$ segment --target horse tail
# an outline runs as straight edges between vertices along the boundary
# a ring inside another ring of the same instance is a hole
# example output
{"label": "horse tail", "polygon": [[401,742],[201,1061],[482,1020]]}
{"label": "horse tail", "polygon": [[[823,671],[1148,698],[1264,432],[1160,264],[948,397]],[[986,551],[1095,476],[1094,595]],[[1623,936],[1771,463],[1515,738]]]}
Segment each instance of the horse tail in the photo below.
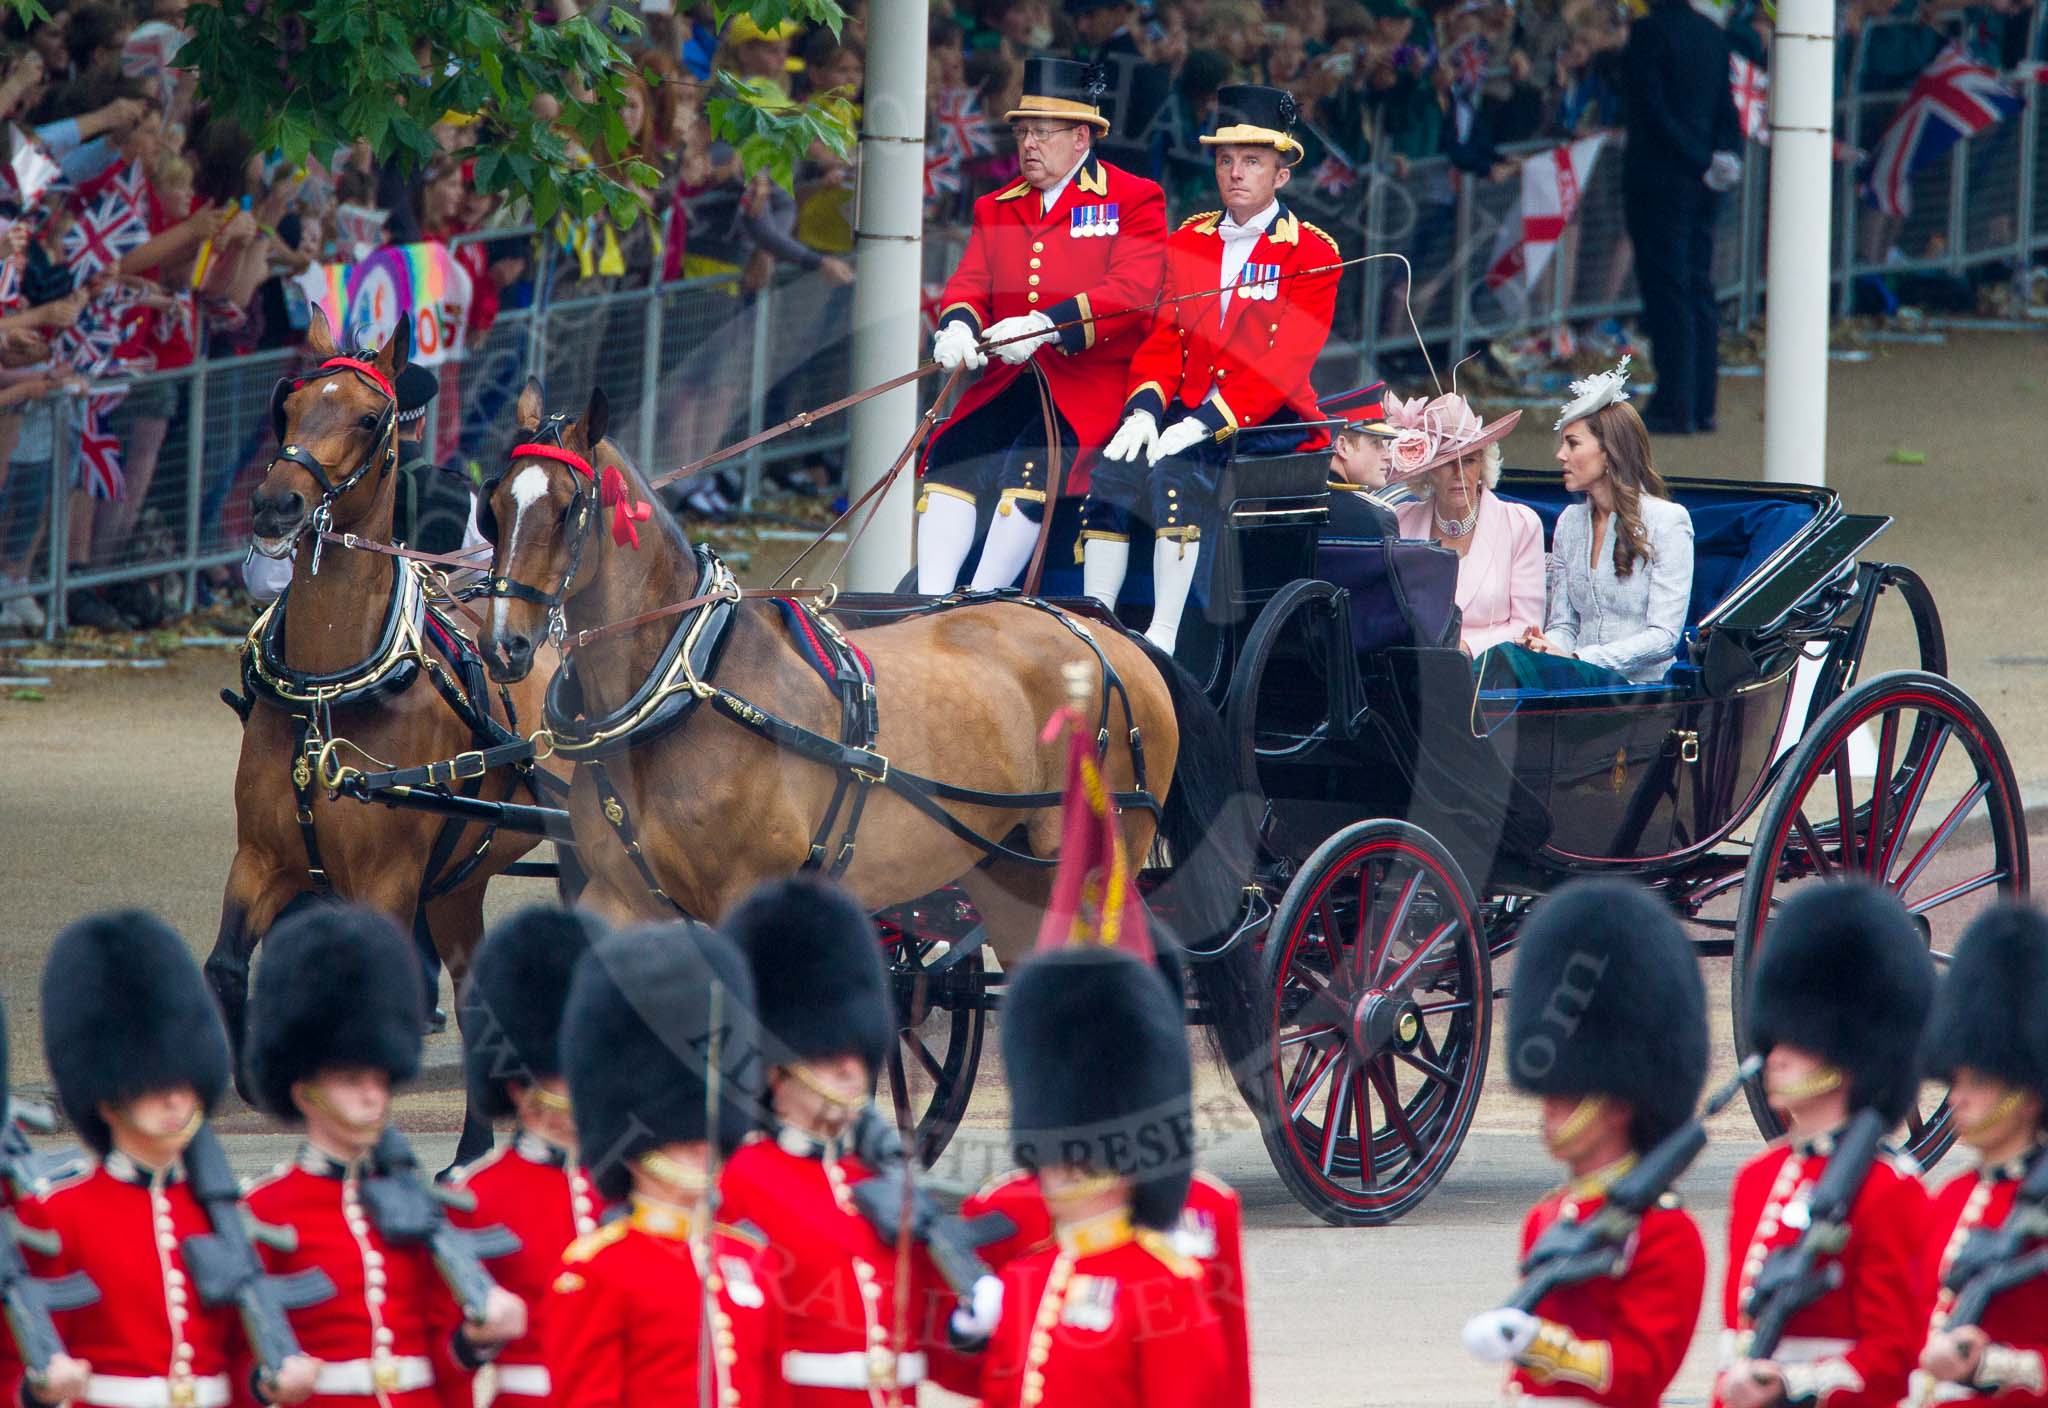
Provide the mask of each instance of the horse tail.
{"label": "horse tail", "polygon": [[1216,1050],[1249,1101],[1265,1086],[1261,1076],[1269,1057],[1268,1015],[1258,951],[1247,938],[1234,941],[1256,857],[1259,819],[1256,788],[1242,773],[1241,752],[1230,745],[1222,719],[1194,679],[1171,658],[1140,637],[1147,654],[1168,686],[1180,742],[1158,830],[1170,862],[1170,878],[1159,897],[1171,908],[1197,994],[1207,1012]]}

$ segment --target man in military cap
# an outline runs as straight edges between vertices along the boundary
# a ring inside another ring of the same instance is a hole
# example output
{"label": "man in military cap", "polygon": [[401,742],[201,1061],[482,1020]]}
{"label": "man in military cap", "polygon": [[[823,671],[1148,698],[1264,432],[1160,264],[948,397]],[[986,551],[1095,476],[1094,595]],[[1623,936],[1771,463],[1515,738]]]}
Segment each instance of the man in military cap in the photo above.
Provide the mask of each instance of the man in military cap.
{"label": "man in military cap", "polygon": [[947,369],[992,367],[969,387],[927,451],[919,507],[918,586],[927,596],[951,592],[975,540],[980,516],[993,515],[971,586],[978,590],[1012,586],[1030,561],[1046,507],[1064,488],[1052,480],[1044,398],[1049,398],[1067,494],[1085,491],[1092,457],[1114,429],[1132,353],[1145,335],[1147,310],[1159,292],[1165,235],[1164,197],[1157,184],[1099,160],[1092,145],[1110,126],[1100,110],[1102,73],[1075,62],[1038,58],[1028,61],[1020,105],[1007,113],[1023,173],[1012,185],[977,200],[967,249],[944,291],[932,356]]}
{"label": "man in military cap", "polygon": [[1300,425],[1322,420],[1309,376],[1331,329],[1341,256],[1334,240],[1287,208],[1279,198],[1304,150],[1291,131],[1299,111],[1291,93],[1254,84],[1220,89],[1218,130],[1199,139],[1215,150],[1216,179],[1225,209],[1192,216],[1168,239],[1164,302],[1130,364],[1122,424],[1106,446],[1082,509],[1081,556],[1086,594],[1112,609],[1128,571],[1133,517],[1149,520],[1153,531],[1153,615],[1146,637],[1170,653],[1200,564],[1204,525],[1213,526],[1218,478],[1232,454],[1320,450],[1330,443],[1327,431]]}
{"label": "man in military cap", "polygon": [[1386,382],[1378,381],[1364,387],[1324,397],[1319,404],[1323,415],[1345,421],[1332,448],[1329,487],[1329,517],[1325,535],[1346,538],[1392,538],[1400,536],[1394,510],[1379,495],[1388,485],[1385,466],[1387,447],[1398,433],[1386,420],[1384,405]]}
{"label": "man in military cap", "polygon": [[1868,1107],[1894,1125],[1912,1109],[1920,1085],[1917,1047],[1933,995],[1933,966],[1918,926],[1894,895],[1853,881],[1807,887],[1785,903],[1768,929],[1748,997],[1750,1039],[1767,1060],[1762,1079],[1772,1108],[1785,1123],[1789,1135],[1749,1161],[1735,1177],[1730,1209],[1723,1365],[1716,1384],[1716,1403],[1732,1408],[1811,1403],[1820,1408],[1891,1408],[1902,1400],[1924,1339],[1927,1309],[1920,1301],[1919,1264],[1925,1242],[1929,1200],[1910,1161],[1880,1153],[1855,1200],[1839,1261],[1840,1285],[1791,1316],[1784,1337],[1768,1360],[1750,1358],[1751,1290],[1771,1251],[1796,1243],[1808,1222],[1808,1200],[1834,1149],[1836,1136],[1857,1112]]}
{"label": "man in military cap", "polygon": [[1933,1307],[1911,1399],[1914,1404],[1981,1401],[2003,1408],[2040,1408],[2048,1403],[2048,1277],[2038,1277],[1995,1295],[1973,1326],[1951,1325],[1957,1293],[1943,1284],[1971,1234],[2008,1226],[2021,1185],[2048,1153],[2048,920],[2028,905],[2002,904],[1977,917],[1966,930],[1940,987],[1928,1026],[1925,1074],[1951,1083],[1950,1108],[1960,1139],[1977,1155],[1978,1165],[1951,1178],[1935,1193],[1922,1252],[1922,1302]]}
{"label": "man in military cap", "polygon": [[761,1081],[751,976],[729,939],[700,925],[678,923],[637,928],[600,938],[576,966],[561,1030],[561,1053],[580,1142],[599,1193],[628,1211],[567,1247],[540,1318],[555,1402],[569,1408],[732,1408],[781,1403],[782,1298],[775,1279],[776,1255],[753,1233],[713,1219],[717,1166],[757,1124]]}
{"label": "man in military cap", "polygon": [[[1524,1257],[1554,1223],[1586,1222],[1598,1214],[1613,1183],[1693,1115],[1707,1070],[1709,1048],[1704,989],[1693,950],[1666,905],[1629,881],[1599,879],[1568,884],[1539,904],[1517,940],[1506,1044],[1515,1087],[1541,1098],[1541,1137],[1571,1180],[1533,1207],[1523,1223],[1520,1251]],[[1481,1361],[1508,1364],[1507,1396],[1629,1408],[1654,1408],[1681,1366],[1699,1316],[1706,1280],[1706,1253],[1698,1226],[1674,1201],[1644,1213],[1621,1273],[1553,1290],[1528,1313],[1512,1307],[1483,1312],[1464,1327],[1465,1346]]]}
{"label": "man in military cap", "polygon": [[543,1298],[555,1279],[567,1245],[596,1231],[603,1200],[579,1160],[577,1135],[558,1039],[573,972],[603,928],[595,918],[578,911],[538,904],[519,911],[491,931],[477,952],[460,997],[470,1104],[490,1120],[515,1120],[514,1136],[485,1157],[456,1171],[453,1182],[475,1200],[472,1208],[450,1207],[450,1220],[470,1228],[505,1227],[519,1239],[518,1251],[489,1263],[494,1278],[528,1307],[528,1333],[507,1345],[494,1363],[496,1391],[503,1398],[551,1403],[560,1401],[544,1358]]}
{"label": "man in military cap", "polygon": [[527,1329],[525,1305],[503,1287],[492,1287],[484,1320],[468,1324],[423,1246],[388,1241],[363,1200],[363,1182],[380,1171],[371,1157],[391,1117],[393,1088],[417,1074],[422,1042],[420,993],[410,943],[384,915],[358,906],[324,905],[301,911],[267,935],[249,1010],[248,1072],[256,1104],[276,1118],[306,1127],[298,1156],[250,1186],[247,1203],[260,1220],[296,1230],[295,1251],[263,1250],[271,1271],[280,1275],[318,1267],[338,1288],[335,1297],[290,1313],[292,1327],[307,1351],[321,1361],[313,1401],[320,1408],[462,1408],[470,1402],[472,1373]]}

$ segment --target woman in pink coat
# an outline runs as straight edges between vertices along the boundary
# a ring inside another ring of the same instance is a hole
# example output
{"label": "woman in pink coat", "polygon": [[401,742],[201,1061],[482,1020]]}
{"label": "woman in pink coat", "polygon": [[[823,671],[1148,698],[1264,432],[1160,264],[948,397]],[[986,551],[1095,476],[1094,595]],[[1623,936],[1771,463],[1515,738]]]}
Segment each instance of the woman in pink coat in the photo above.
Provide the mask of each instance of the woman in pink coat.
{"label": "woman in pink coat", "polygon": [[1500,441],[1519,421],[1520,410],[1485,424],[1463,397],[1452,392],[1431,401],[1388,399],[1388,421],[1400,432],[1387,448],[1387,477],[1408,487],[1416,498],[1395,508],[1402,539],[1430,539],[1460,555],[1455,598],[1462,615],[1461,644],[1475,658],[1494,645],[1520,640],[1532,626],[1540,631],[1545,611],[1545,547],[1541,521],[1530,507],[1504,502],[1492,492],[1501,472]]}

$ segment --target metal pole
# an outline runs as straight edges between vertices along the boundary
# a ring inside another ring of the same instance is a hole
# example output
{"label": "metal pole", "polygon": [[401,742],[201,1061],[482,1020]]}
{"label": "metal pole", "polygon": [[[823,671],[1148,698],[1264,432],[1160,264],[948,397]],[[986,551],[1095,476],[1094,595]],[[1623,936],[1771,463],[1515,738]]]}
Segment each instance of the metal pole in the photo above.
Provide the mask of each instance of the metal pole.
{"label": "metal pole", "polygon": [[650,275],[644,326],[641,373],[642,380],[639,419],[640,463],[651,472],[667,468],[655,464],[657,427],[656,400],[659,384],[659,365],[663,323],[664,294],[658,264]]}
{"label": "metal pole", "polygon": [[[919,361],[922,252],[922,205],[928,6],[921,0],[874,0],[870,7],[855,227],[858,276],[854,284],[852,365],[869,384],[912,370]],[[914,383],[862,403],[851,410],[848,496],[853,499],[883,478],[912,434],[918,418],[918,388]],[[890,489],[849,558],[846,586],[859,590],[892,590],[912,564],[912,483],[906,476]]]}
{"label": "metal pole", "polygon": [[1474,209],[1474,188],[1477,178],[1469,173],[1451,172],[1451,178],[1456,184],[1457,194],[1452,276],[1452,319],[1449,361],[1454,364],[1463,358],[1467,334],[1468,306],[1471,295],[1470,282],[1470,254]]}
{"label": "metal pole", "polygon": [[1834,0],[1781,0],[1773,43],[1770,115],[1772,142],[1767,277],[1772,296],[1765,351],[1765,480],[1779,482],[1825,483],[1828,373],[1830,180],[1835,23]]}
{"label": "metal pole", "polygon": [[[750,311],[750,347],[747,433],[749,437],[759,434],[766,426],[765,402],[771,369],[770,353],[776,285],[771,279],[759,292]],[[747,452],[744,463],[741,508],[750,510],[759,491],[764,465],[763,446],[756,446]]]}
{"label": "metal pole", "polygon": [[187,453],[185,609],[189,612],[196,609],[197,559],[199,555],[202,532],[200,521],[205,464],[208,362],[202,361],[191,380],[187,404]]}
{"label": "metal pole", "polygon": [[552,301],[549,285],[552,273],[553,241],[544,227],[535,232],[534,290],[529,309],[525,374],[520,383],[527,378],[541,379],[544,386],[543,362],[545,343],[546,310]]}
{"label": "metal pole", "polygon": [[[53,639],[67,628],[66,607],[69,550],[69,499],[75,474],[78,434],[69,414],[57,414],[53,405],[49,533],[51,597],[46,615],[45,639]],[[77,398],[74,394],[66,394],[58,399],[58,405],[67,405]]]}
{"label": "metal pole", "polygon": [[1756,316],[1758,291],[1759,234],[1762,172],[1768,160],[1768,148],[1752,142],[1747,145],[1738,210],[1738,248],[1740,283],[1737,316],[1737,331],[1747,332]]}

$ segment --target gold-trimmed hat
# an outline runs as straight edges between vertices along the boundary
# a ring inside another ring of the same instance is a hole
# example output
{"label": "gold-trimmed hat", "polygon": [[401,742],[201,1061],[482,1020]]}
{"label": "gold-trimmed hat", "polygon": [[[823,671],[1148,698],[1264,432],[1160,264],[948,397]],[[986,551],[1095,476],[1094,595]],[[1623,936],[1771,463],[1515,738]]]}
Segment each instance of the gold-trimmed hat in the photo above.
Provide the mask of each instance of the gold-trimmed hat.
{"label": "gold-trimmed hat", "polygon": [[1216,133],[1199,137],[1201,145],[1252,145],[1272,147],[1292,165],[1301,162],[1306,151],[1290,131],[1299,116],[1299,107],[1291,92],[1273,87],[1246,84],[1225,86],[1217,91],[1218,123]]}
{"label": "gold-trimmed hat", "polygon": [[1091,125],[1100,133],[1108,133],[1111,123],[1100,111],[1100,99],[1107,86],[1107,75],[1103,65],[1041,57],[1027,59],[1020,105],[1005,114],[1005,121],[1034,118],[1054,118]]}

